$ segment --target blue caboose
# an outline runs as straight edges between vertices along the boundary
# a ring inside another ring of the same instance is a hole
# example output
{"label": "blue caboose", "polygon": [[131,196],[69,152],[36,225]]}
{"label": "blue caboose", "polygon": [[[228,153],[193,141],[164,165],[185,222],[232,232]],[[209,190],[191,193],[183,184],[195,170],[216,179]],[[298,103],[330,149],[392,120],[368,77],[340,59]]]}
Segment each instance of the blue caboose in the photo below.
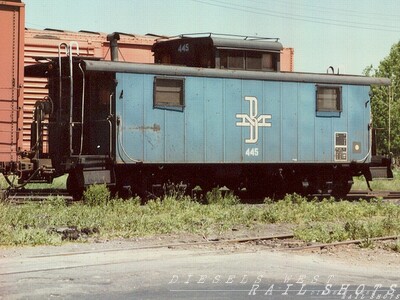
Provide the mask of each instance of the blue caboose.
{"label": "blue caboose", "polygon": [[167,182],[183,183],[190,189],[198,186],[207,190],[215,186],[226,186],[233,190],[244,190],[255,196],[292,192],[304,194],[325,193],[343,197],[351,189],[353,176],[363,175],[370,181],[375,169],[391,177],[390,159],[376,156],[372,139],[370,100],[370,84],[389,85],[388,79],[341,75],[279,72],[279,53],[282,47],[278,41],[227,39],[209,37],[183,37],[157,43],[154,47],[156,64],[134,64],[114,61],[110,62],[80,58],[62,59],[32,69],[31,73],[42,73],[45,69],[50,79],[51,114],[48,127],[49,135],[49,154],[57,173],[69,172],[69,188],[74,194],[93,182],[104,182],[117,188],[130,186],[133,192],[142,195],[150,194]]}

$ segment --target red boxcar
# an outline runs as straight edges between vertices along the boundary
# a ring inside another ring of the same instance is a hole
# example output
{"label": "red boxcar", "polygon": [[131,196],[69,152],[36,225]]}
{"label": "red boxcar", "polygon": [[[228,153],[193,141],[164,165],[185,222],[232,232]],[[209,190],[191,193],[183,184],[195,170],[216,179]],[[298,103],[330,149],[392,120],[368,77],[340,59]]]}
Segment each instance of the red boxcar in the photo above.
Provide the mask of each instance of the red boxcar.
{"label": "red boxcar", "polygon": [[22,118],[19,117],[23,106],[23,102],[24,42],[24,36],[25,8],[23,2],[14,0],[15,1],[0,1],[0,39],[1,43],[0,48],[0,66],[1,70],[0,75],[0,170],[6,172],[12,169],[16,164],[18,160],[18,152],[21,142]]}

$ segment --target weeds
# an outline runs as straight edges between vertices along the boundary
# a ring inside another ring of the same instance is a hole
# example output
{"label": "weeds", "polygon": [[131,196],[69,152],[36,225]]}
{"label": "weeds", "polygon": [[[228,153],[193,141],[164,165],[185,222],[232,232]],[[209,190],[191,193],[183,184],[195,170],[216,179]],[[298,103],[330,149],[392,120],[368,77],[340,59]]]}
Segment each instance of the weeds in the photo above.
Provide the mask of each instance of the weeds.
{"label": "weeds", "polygon": [[[219,234],[238,226],[251,226],[268,223],[295,224],[295,237],[310,242],[329,242],[356,239],[364,240],[361,246],[366,247],[371,246],[371,238],[379,236],[400,234],[400,207],[380,200],[352,202],[343,201],[337,202],[332,199],[316,200],[311,201],[298,195],[286,195],[282,201],[275,202],[267,198],[264,204],[255,206],[239,204],[239,199],[231,193],[216,189],[206,194],[207,205],[202,204],[183,193],[182,187],[166,187],[168,192],[164,197],[151,200],[141,206],[139,197],[126,200],[112,199],[104,184],[88,188],[84,195],[84,202],[67,205],[62,198],[54,197],[40,203],[30,203],[19,206],[10,204],[0,203],[0,245],[22,245],[61,244],[65,238],[60,232],[67,232],[62,228],[73,228],[79,235],[79,242],[94,238],[104,239],[119,238],[130,238],[140,236],[186,232],[203,235]],[[399,249],[398,243],[392,248]]]}
{"label": "weeds", "polygon": [[97,185],[92,185],[90,186],[84,191],[82,201],[86,204],[90,206],[98,206],[107,204],[110,200],[111,199],[111,195],[109,190],[106,184],[95,184]]}
{"label": "weeds", "polygon": [[294,233],[295,237],[306,242],[313,242],[328,243],[340,241],[348,239],[348,236],[341,226],[338,224],[330,224],[318,223],[316,224],[310,224],[302,225],[295,229]]}
{"label": "weeds", "polygon": [[[394,191],[399,191],[399,183],[398,179],[400,174],[399,169],[394,169],[393,171],[394,175],[394,179],[392,180],[383,179],[385,180],[375,180],[371,182],[370,183],[371,188],[375,191],[384,190],[389,191],[387,190]],[[364,176],[359,176],[361,177],[354,177],[354,183],[352,189],[355,190],[365,190],[367,189],[367,185]]]}
{"label": "weeds", "polygon": [[359,245],[360,248],[364,248],[373,249],[375,246],[374,242],[373,241],[373,240],[367,237],[368,238],[364,238]]}
{"label": "weeds", "polygon": [[240,201],[238,197],[233,194],[233,192],[229,191],[230,190],[224,191],[224,189],[214,188],[213,190],[207,193],[206,198],[208,204],[215,204],[225,206],[229,206],[238,204]]}
{"label": "weeds", "polygon": [[395,252],[400,253],[400,239],[395,240],[397,241],[391,243],[387,243],[385,244],[385,248],[391,250]]}

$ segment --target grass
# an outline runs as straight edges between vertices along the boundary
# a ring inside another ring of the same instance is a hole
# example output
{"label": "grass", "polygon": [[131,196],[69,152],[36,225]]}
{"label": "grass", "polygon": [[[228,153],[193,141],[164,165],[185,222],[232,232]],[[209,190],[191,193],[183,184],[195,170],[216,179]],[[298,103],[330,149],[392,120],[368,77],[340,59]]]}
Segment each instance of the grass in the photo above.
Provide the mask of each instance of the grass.
{"label": "grass", "polygon": [[[99,239],[128,238],[161,234],[180,233],[192,233],[205,236],[219,234],[238,226],[250,227],[265,224],[294,224],[294,234],[298,239],[308,242],[331,242],[352,239],[363,239],[362,247],[368,247],[372,245],[370,238],[388,235],[400,235],[400,206],[384,202],[380,199],[353,202],[343,201],[338,202],[333,199],[309,200],[297,195],[287,195],[282,201],[273,201],[267,198],[263,205],[252,206],[240,204],[240,200],[231,193],[223,194],[218,189],[206,194],[205,199],[193,199],[184,195],[182,191],[171,186],[164,197],[150,201],[144,205],[140,204],[140,199],[134,198],[127,200],[113,199],[104,185],[97,185],[89,188],[84,194],[83,203],[66,204],[62,198],[52,197],[42,203],[28,203],[20,206],[0,202],[0,245],[9,246],[42,245],[58,245],[71,238],[59,229],[66,228],[76,231],[73,240],[85,242],[91,237]],[[399,190],[399,171],[395,171],[395,180],[375,181],[370,184],[374,190]],[[66,175],[56,179],[53,185],[33,185],[26,188],[65,188]],[[363,178],[356,178],[353,189],[358,190],[367,188]],[[399,241],[388,245],[387,248],[399,252],[400,246]]]}
{"label": "grass", "polygon": [[391,250],[395,252],[400,253],[400,239],[398,239],[394,242],[388,243],[385,244],[385,248],[389,250]]}
{"label": "grass", "polygon": [[[397,169],[393,170],[394,179],[382,179],[371,181],[370,184],[372,190],[377,191],[400,191],[400,169]],[[367,190],[368,188],[364,176],[352,178],[354,179],[354,183],[352,189],[353,190]]]}
{"label": "grass", "polygon": [[217,191],[206,194],[207,206],[198,201],[175,191],[161,198],[149,201],[144,205],[140,205],[140,199],[134,198],[129,200],[113,199],[104,185],[90,187],[85,193],[83,203],[66,204],[62,198],[53,197],[41,203],[28,203],[24,205],[14,205],[0,202],[0,245],[13,246],[27,245],[60,244],[71,238],[65,232],[60,233],[60,228],[68,228],[76,232],[73,239],[82,242],[87,241],[89,236],[99,239],[128,238],[161,234],[184,233],[192,233],[205,236],[220,234],[238,226],[250,227],[262,224],[294,224],[296,237],[306,242],[330,242],[351,239],[365,239],[367,247],[370,237],[400,234],[400,207],[380,200],[352,202],[345,201],[337,202],[333,199],[309,200],[297,195],[287,195],[283,200],[275,202],[267,198],[264,204],[255,206],[238,204],[238,198],[229,193],[224,195]]}

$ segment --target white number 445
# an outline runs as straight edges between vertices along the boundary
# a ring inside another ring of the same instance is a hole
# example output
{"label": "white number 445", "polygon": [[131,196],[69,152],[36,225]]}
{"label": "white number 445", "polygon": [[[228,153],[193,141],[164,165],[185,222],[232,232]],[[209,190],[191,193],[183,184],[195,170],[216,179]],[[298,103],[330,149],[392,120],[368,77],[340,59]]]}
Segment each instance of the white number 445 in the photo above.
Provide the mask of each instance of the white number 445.
{"label": "white number 445", "polygon": [[247,151],[246,149],[245,155],[251,157],[255,157],[259,156],[259,149],[257,148],[247,148]]}
{"label": "white number 445", "polygon": [[189,44],[187,43],[185,44],[183,44],[179,45],[178,50],[178,52],[182,53],[183,52],[188,52],[190,51]]}

